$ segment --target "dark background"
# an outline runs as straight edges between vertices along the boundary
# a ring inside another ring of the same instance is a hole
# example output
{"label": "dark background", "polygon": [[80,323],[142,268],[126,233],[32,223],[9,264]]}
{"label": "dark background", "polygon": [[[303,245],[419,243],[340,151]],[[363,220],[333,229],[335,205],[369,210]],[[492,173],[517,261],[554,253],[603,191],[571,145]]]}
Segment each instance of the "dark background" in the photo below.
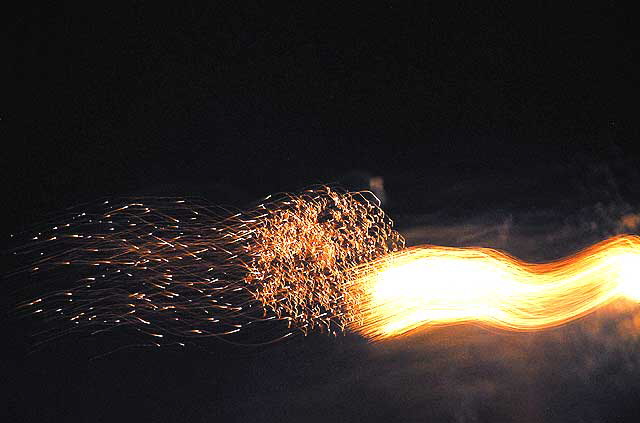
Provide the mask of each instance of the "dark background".
{"label": "dark background", "polygon": [[[453,2],[446,7],[395,5],[358,8],[302,5],[237,7],[216,3],[204,8],[178,4],[173,8],[137,3],[122,7],[67,6],[33,7],[5,17],[5,71],[0,127],[2,131],[5,231],[12,232],[63,208],[102,197],[133,195],[187,195],[241,207],[271,192],[293,191],[320,183],[340,183],[352,189],[370,188],[372,177],[383,177],[386,209],[410,242],[501,247],[528,260],[544,260],[567,254],[610,235],[638,229],[627,217],[637,215],[639,185],[637,143],[640,126],[637,118],[638,44],[631,10],[606,4],[561,6],[542,2],[530,7]],[[473,328],[454,328],[372,345],[354,335],[298,337],[267,348],[236,347],[213,341],[179,349],[129,348],[93,358],[129,341],[80,337],[65,339],[30,354],[28,326],[11,320],[5,327],[4,410],[15,421],[238,421],[477,421],[566,422],[631,421],[640,408],[638,341],[633,332],[612,336],[627,320],[599,316],[544,334],[496,334]]]}

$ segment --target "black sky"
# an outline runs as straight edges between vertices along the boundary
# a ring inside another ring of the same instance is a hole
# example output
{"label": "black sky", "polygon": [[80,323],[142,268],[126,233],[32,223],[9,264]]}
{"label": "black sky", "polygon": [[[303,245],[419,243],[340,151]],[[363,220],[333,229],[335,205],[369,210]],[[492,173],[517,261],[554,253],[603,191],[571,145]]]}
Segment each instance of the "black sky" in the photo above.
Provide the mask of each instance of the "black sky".
{"label": "black sky", "polygon": [[[460,223],[475,218],[544,210],[556,215],[601,204],[637,204],[638,187],[636,147],[640,126],[637,118],[638,40],[632,11],[615,4],[557,6],[555,2],[489,5],[476,2],[446,2],[436,7],[425,2],[364,6],[289,4],[283,7],[210,3],[207,7],[134,2],[123,6],[68,5],[30,6],[5,18],[5,73],[0,126],[2,132],[7,232],[64,207],[109,196],[144,195],[193,195],[240,207],[270,192],[298,190],[317,183],[354,183],[353,175],[383,176],[389,200],[386,209],[406,228],[434,215]],[[13,420],[42,418],[46,421],[127,421],[152,416],[154,421],[205,421],[222,409],[224,416],[250,421],[281,421],[307,414],[301,406],[314,393],[346,409],[312,421],[337,421],[367,415],[370,421],[389,421],[394,416],[447,416],[447,391],[426,397],[439,405],[426,414],[419,410],[400,412],[386,394],[393,391],[364,386],[353,399],[352,408],[331,394],[331,374],[359,364],[358,354],[372,354],[361,340],[317,340],[256,351],[215,345],[185,353],[130,352],[97,362],[87,360],[97,349],[86,340],[71,354],[73,341],[64,341],[46,354],[24,357],[24,336],[10,352],[13,382],[22,391],[9,399]],[[508,421],[517,403],[463,417],[458,421]],[[343,388],[373,380],[361,369],[336,383]],[[269,401],[297,401],[297,413],[287,414],[282,407],[269,416]],[[305,365],[294,353],[311,354],[313,363],[299,375],[285,364]],[[377,350],[373,364],[402,368],[403,362],[386,362]],[[560,407],[540,418],[561,421],[566,410]],[[318,364],[322,353],[331,358],[332,370]],[[28,399],[40,380],[43,384],[34,404]],[[324,380],[321,392],[303,378]],[[198,368],[211,360],[213,367],[200,376]],[[403,385],[410,382],[380,377],[381,381]],[[290,388],[267,385],[270,377]],[[20,338],[24,328],[17,327],[9,333]],[[369,402],[380,408],[365,409]]]}
{"label": "black sky", "polygon": [[66,7],[36,8],[14,16],[9,24],[10,59],[4,125],[18,151],[7,157],[16,182],[10,185],[10,195],[29,204],[49,206],[99,194],[147,190],[155,185],[188,181],[203,185],[218,184],[242,191],[248,197],[335,180],[354,168],[384,176],[402,192],[416,193],[414,179],[424,186],[432,173],[454,178],[493,172],[517,178],[541,164],[570,162],[579,153],[599,160],[632,141],[638,130],[633,111],[636,39],[630,32],[633,22],[624,7],[491,7],[459,3],[446,8],[395,6],[348,9],[327,6],[249,7],[165,8],[138,4],[125,7]]}

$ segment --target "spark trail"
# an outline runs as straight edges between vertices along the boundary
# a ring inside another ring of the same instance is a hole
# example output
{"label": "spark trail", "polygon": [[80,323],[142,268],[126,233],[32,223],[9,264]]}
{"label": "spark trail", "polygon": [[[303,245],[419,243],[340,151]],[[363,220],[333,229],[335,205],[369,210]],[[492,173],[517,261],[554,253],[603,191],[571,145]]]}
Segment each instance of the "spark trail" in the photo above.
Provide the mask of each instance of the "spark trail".
{"label": "spark trail", "polygon": [[314,329],[334,333],[342,331],[356,317],[351,311],[360,294],[352,290],[349,269],[403,248],[404,240],[392,227],[392,222],[374,202],[367,200],[367,194],[347,192],[324,187],[294,195],[282,194],[265,198],[263,202],[250,210],[240,211],[214,207],[194,200],[147,198],[115,203],[106,202],[90,210],[75,213],[31,236],[27,244],[15,252],[30,264],[19,273],[54,288],[50,292],[24,304],[22,309],[38,314],[51,323],[53,337],[58,333],[60,324],[71,329],[99,331],[116,327],[132,328],[157,338],[180,337],[229,336],[252,329],[250,339],[272,339]]}
{"label": "spark trail", "polygon": [[614,237],[567,258],[544,264],[526,263],[496,250],[477,248],[452,248],[426,245],[404,249],[404,240],[384,213],[366,194],[346,192],[325,187],[292,195],[269,196],[259,205],[247,211],[233,211],[182,199],[146,198],[114,204],[106,203],[94,210],[77,213],[37,234],[15,254],[37,258],[20,274],[43,279],[54,287],[51,292],[23,304],[22,309],[73,329],[99,331],[120,327],[133,328],[157,339],[214,336],[232,337],[250,331],[255,338],[274,339],[315,330],[336,333],[351,330],[373,340],[397,336],[419,328],[472,322],[507,330],[525,331],[549,328],[579,318],[620,297],[640,301],[640,238],[629,235]]}

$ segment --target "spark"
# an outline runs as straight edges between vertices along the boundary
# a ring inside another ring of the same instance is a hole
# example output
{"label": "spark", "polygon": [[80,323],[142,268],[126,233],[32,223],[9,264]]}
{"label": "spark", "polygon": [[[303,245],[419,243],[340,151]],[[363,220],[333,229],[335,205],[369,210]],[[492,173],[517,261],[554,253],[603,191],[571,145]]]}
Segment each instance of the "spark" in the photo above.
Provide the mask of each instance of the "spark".
{"label": "spark", "polygon": [[[28,269],[37,270],[41,278],[58,289],[39,296],[38,311],[51,325],[71,320],[79,328],[97,329],[101,334],[104,329],[147,326],[140,332],[175,337],[231,335],[261,326],[271,328],[281,322],[288,333],[292,327],[305,334],[312,330],[329,332],[342,331],[355,317],[351,311],[358,296],[351,293],[349,269],[403,248],[404,240],[392,227],[392,222],[376,204],[369,201],[367,194],[323,187],[294,194],[269,195],[258,207],[243,211],[223,209],[193,200],[157,198],[128,201],[110,201],[91,209],[74,212],[72,225],[47,225],[48,230],[38,232],[36,243],[25,246],[20,254],[35,256]],[[31,300],[22,307],[33,314],[35,301]],[[60,270],[63,263],[69,272]]]}

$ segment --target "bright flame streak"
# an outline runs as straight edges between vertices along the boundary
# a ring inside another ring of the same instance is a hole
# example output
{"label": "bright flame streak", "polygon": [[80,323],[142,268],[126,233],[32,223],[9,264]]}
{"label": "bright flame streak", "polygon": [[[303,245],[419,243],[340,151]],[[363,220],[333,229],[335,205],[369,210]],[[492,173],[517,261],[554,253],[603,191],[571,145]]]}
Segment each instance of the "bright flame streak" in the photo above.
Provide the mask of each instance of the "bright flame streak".
{"label": "bright flame streak", "polygon": [[503,329],[520,331],[537,330],[560,325],[585,315],[599,307],[621,297],[640,302],[640,237],[623,235],[599,243],[573,256],[549,263],[537,264],[526,263],[495,250],[476,248],[455,248],[431,246],[416,247],[388,255],[360,270],[364,276],[356,280],[354,286],[361,290],[363,301],[359,309],[360,317],[350,327],[372,339],[397,336],[424,325],[435,326],[467,322],[474,322]]}

